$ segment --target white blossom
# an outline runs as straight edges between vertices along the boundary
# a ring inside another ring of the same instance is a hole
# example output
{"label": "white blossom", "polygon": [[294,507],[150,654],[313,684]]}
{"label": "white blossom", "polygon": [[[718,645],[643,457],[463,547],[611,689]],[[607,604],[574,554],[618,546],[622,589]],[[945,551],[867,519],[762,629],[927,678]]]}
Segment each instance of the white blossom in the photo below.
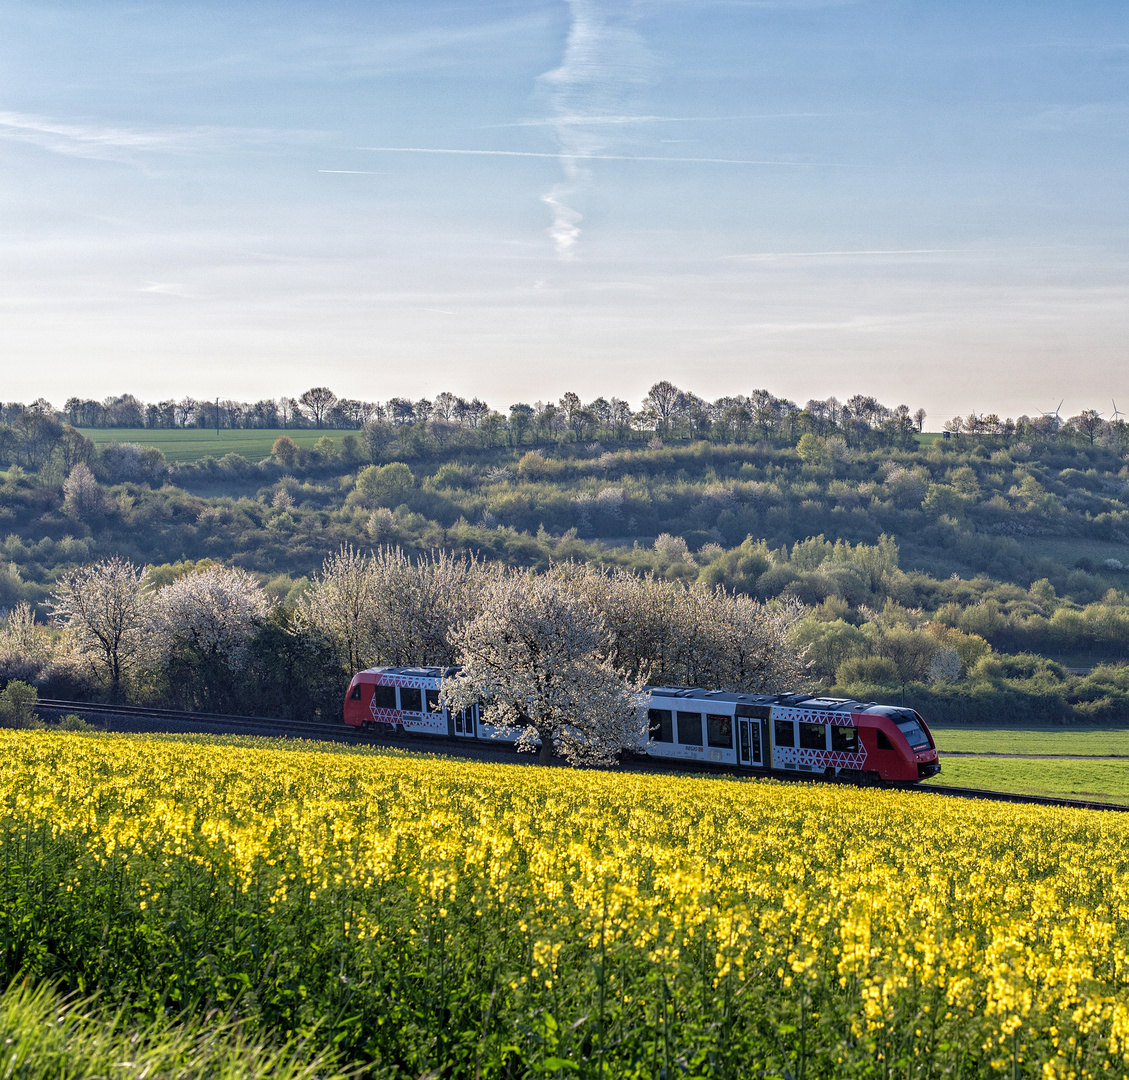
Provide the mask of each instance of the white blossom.
{"label": "white blossom", "polygon": [[638,682],[629,681],[610,660],[610,637],[599,615],[558,575],[535,575],[519,572],[494,581],[484,593],[478,610],[454,635],[461,671],[443,684],[442,699],[448,708],[461,709],[481,699],[485,704],[484,721],[511,733],[518,732],[516,747],[529,752],[539,747],[541,761],[547,764],[554,749],[573,764],[611,762],[621,750],[642,744],[646,699]]}
{"label": "white blossom", "polygon": [[235,670],[244,663],[246,644],[261,619],[266,615],[269,605],[266,595],[256,579],[243,569],[211,565],[179,577],[159,591],[155,604],[162,646],[167,655],[187,646],[204,655],[219,658]]}
{"label": "white blossom", "polygon": [[70,656],[87,666],[95,677],[108,683],[111,695],[117,696],[126,677],[146,666],[153,653],[154,631],[152,596],[142,582],[140,567],[115,556],[92,564],[83,565],[59,576],[53,591],[51,607],[55,619],[64,630],[64,640]]}

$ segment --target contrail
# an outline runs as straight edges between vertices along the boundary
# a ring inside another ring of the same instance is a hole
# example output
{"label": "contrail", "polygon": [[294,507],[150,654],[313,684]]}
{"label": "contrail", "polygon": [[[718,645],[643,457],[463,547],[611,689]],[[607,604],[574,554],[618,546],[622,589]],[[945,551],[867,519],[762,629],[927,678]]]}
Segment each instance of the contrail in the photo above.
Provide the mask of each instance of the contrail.
{"label": "contrail", "polygon": [[631,160],[630,156],[605,154],[610,125],[605,120],[644,112],[638,106],[638,93],[651,79],[654,64],[651,55],[635,27],[637,8],[631,0],[569,0],[571,20],[561,65],[539,77],[538,83],[549,100],[549,124],[554,130],[560,150],[557,156],[564,174],[564,182],[555,185],[541,197],[554,216],[549,231],[561,259],[570,259],[579,235],[580,212],[570,203],[590,184],[591,174],[582,163],[592,160]]}
{"label": "contrail", "polygon": [[[732,159],[724,158],[607,154],[563,151],[555,153],[483,149],[460,149],[405,147],[357,147],[358,150],[381,152],[496,156],[543,158],[557,160],[568,159],[579,162],[591,160],[659,162],[774,166],[807,166],[812,165],[851,168],[863,167],[854,164],[837,162],[820,162],[770,159]],[[318,170],[320,171],[349,172],[354,170]]]}

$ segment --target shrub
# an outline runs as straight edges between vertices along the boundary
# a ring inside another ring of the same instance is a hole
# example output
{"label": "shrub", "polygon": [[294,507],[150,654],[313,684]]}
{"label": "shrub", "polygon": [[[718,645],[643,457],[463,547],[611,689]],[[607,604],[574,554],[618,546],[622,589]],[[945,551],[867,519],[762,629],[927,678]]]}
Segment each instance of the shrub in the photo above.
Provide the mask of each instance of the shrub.
{"label": "shrub", "polygon": [[836,683],[845,686],[860,685],[897,686],[900,682],[898,668],[894,661],[886,657],[872,656],[861,656],[845,659],[836,672]]}
{"label": "shrub", "polygon": [[41,728],[42,724],[35,710],[38,698],[37,690],[25,682],[13,679],[0,694],[0,727],[19,729]]}

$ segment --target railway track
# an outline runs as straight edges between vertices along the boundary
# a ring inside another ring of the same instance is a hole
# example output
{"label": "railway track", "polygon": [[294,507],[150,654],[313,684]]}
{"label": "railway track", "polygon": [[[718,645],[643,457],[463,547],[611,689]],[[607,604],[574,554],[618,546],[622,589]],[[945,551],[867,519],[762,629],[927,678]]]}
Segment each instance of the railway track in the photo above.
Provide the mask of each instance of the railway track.
{"label": "railway track", "polygon": [[[504,744],[491,744],[436,736],[386,735],[356,732],[343,724],[173,710],[40,698],[37,709],[59,715],[71,713],[104,723],[109,729],[141,733],[219,733],[308,739],[357,745],[375,745],[454,754],[471,759],[500,762],[529,762],[531,758]],[[916,794],[1076,809],[1129,812],[1129,806],[1106,803],[931,784],[925,786],[891,785],[896,789]],[[644,758],[619,767],[633,772],[668,773],[675,771],[745,776],[751,773],[726,765],[703,763],[689,770]],[[776,778],[804,782],[827,782],[823,777],[792,776],[776,774]],[[831,781],[856,787],[854,781]]]}

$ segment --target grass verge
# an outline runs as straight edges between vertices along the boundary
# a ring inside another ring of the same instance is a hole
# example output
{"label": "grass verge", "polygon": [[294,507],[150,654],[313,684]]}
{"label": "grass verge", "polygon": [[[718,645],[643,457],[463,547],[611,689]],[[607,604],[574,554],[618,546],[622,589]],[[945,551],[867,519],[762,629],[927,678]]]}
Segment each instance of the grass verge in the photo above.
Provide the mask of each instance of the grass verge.
{"label": "grass verge", "polygon": [[1129,804],[1129,762],[1094,759],[987,758],[983,757],[947,757],[942,760],[942,774],[933,781],[939,785],[986,789],[1021,794],[1045,796],[1122,804]]}
{"label": "grass verge", "polygon": [[15,981],[0,996],[0,1076],[31,1080],[104,1080],[108,1077],[192,1080],[341,1080],[348,1074],[337,1069],[325,1054],[308,1057],[302,1044],[290,1043],[280,1047],[247,1038],[239,1026],[207,1015],[179,1024],[163,1020],[131,1021],[121,1009],[111,1014],[100,1014],[94,1001],[60,997],[44,984],[34,986]]}

